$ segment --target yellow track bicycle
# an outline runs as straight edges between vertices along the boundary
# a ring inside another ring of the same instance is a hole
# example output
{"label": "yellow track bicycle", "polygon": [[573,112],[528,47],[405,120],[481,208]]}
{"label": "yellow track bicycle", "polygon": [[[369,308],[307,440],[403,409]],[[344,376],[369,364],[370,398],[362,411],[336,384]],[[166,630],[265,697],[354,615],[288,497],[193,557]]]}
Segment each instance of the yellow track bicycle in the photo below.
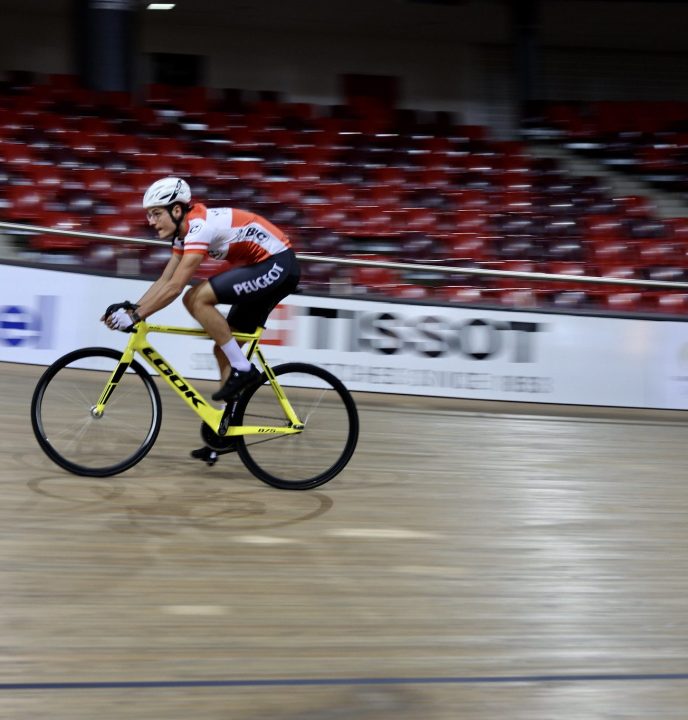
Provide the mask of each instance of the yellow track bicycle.
{"label": "yellow track bicycle", "polygon": [[201,435],[207,446],[224,453],[235,450],[247,469],[263,482],[281,489],[309,489],[322,485],[342,471],[352,456],[358,440],[359,422],[354,399],[342,382],[328,371],[312,364],[293,362],[270,367],[259,345],[263,327],[252,333],[236,333],[237,340],[246,342],[246,357],[257,360],[262,371],[261,377],[224,408],[215,407],[150,344],[148,333],[160,333],[207,337],[202,329],[155,325],[141,321],[135,326],[124,351],[101,347],[84,348],[67,354],[49,366],[38,381],[31,403],[32,429],[41,448],[57,465],[77,475],[97,477],[113,476],[131,468],[144,458],[156,441],[162,422],[162,402],[155,378],[134,356],[138,354],[202,420]]}

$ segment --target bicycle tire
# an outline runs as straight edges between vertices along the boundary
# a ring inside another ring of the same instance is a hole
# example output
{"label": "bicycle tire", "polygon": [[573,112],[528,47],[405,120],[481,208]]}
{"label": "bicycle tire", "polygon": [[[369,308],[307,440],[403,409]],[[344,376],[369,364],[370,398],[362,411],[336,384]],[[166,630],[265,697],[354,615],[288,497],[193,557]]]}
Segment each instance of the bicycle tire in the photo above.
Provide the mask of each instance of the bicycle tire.
{"label": "bicycle tire", "polygon": [[95,477],[105,477],[120,473],[136,465],[149,451],[157,439],[162,419],[162,405],[159,392],[152,377],[142,365],[133,360],[109,399],[104,413],[100,418],[94,417],[91,410],[96,404],[112,372],[121,359],[121,351],[99,347],[90,347],[71,352],[58,359],[48,367],[39,380],[33,394],[31,405],[32,428],[39,445],[50,459],[65,470],[77,475]]}
{"label": "bicycle tire", "polygon": [[[272,368],[289,400],[305,426],[301,433],[286,435],[238,435],[237,452],[243,463],[254,476],[267,484],[280,489],[299,490],[312,489],[329,481],[343,470],[353,455],[359,435],[359,420],[355,402],[351,394],[341,381],[324,368],[304,363],[286,363]],[[289,424],[264,373],[259,382],[242,393],[237,401],[232,425],[274,425]]]}

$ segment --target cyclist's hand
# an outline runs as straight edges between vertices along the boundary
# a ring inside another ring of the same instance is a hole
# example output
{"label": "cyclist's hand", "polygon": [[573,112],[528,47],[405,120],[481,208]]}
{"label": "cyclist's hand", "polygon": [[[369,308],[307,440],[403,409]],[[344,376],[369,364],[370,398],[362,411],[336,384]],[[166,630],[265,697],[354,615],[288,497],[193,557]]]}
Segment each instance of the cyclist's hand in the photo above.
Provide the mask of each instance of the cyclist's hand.
{"label": "cyclist's hand", "polygon": [[119,303],[111,304],[100,319],[111,329],[116,329],[124,331],[130,331],[134,323],[138,321],[138,317],[135,321],[128,312],[135,311],[139,306],[128,301]]}
{"label": "cyclist's hand", "polygon": [[108,306],[100,320],[105,321],[108,317],[120,308],[129,311],[135,310],[140,306],[127,300],[119,303],[114,303]]}
{"label": "cyclist's hand", "polygon": [[108,316],[105,320],[106,325],[112,329],[127,331],[133,326],[134,322],[132,318],[127,311],[122,308],[119,308]]}

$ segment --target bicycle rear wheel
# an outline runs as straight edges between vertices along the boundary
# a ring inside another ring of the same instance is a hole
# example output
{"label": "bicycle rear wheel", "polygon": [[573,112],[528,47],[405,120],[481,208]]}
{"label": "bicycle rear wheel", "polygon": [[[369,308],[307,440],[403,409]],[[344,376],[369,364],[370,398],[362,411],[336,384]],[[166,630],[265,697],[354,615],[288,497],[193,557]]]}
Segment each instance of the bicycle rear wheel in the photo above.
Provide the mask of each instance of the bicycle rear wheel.
{"label": "bicycle rear wheel", "polygon": [[[348,463],[356,447],[359,429],[358,413],[352,396],[340,380],[324,369],[304,363],[286,363],[272,369],[304,427],[300,433],[285,435],[238,435],[238,454],[245,465],[256,477],[270,485],[282,489],[306,490],[319,486],[336,476]],[[240,425],[284,426],[289,424],[270,384],[264,374],[261,384],[248,389],[240,396],[234,414],[233,424]]]}
{"label": "bicycle rear wheel", "polygon": [[50,365],[38,382],[32,398],[31,413],[33,431],[41,448],[56,464],[77,475],[100,477],[114,475],[130,468],[141,460],[154,444],[160,428],[162,407],[159,392],[150,374],[137,361],[132,361],[109,398],[102,416],[97,417],[92,413],[111,375],[121,358],[121,352],[106,348],[86,348],[65,355]]}

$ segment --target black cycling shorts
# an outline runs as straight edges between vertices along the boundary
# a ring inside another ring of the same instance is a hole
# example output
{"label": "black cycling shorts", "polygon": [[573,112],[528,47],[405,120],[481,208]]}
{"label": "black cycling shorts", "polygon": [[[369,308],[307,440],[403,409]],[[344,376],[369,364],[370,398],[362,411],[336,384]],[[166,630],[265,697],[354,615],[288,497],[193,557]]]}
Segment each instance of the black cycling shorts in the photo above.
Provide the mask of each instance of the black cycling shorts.
{"label": "black cycling shorts", "polygon": [[208,280],[220,304],[232,304],[227,317],[228,325],[241,332],[253,332],[260,326],[264,326],[270,313],[278,303],[296,289],[300,276],[299,265],[293,250],[287,249],[258,264],[231,269],[212,277]]}

